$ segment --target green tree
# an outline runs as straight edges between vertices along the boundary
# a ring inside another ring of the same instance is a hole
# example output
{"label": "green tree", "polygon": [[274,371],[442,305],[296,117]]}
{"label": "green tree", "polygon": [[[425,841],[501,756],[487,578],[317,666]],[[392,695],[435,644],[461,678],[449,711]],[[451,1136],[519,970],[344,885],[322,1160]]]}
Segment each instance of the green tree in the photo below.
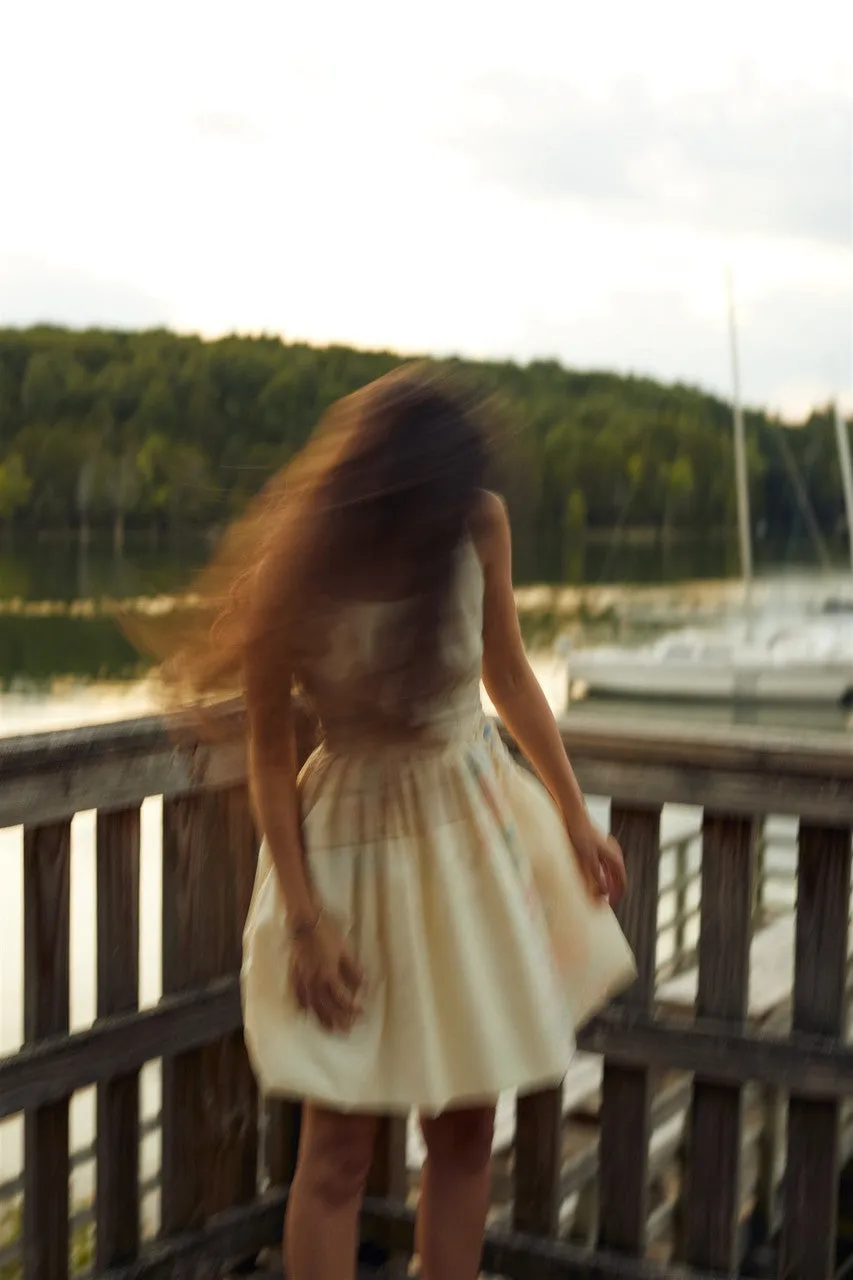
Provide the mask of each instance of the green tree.
{"label": "green tree", "polygon": [[28,475],[23,461],[19,454],[12,454],[0,463],[0,518],[10,531],[16,513],[25,507],[29,500],[32,489],[32,483]]}
{"label": "green tree", "polygon": [[170,440],[161,434],[155,434],[147,439],[137,455],[136,462],[141,483],[144,504],[156,522],[164,519],[171,531],[177,534],[196,518],[216,511],[219,492],[211,475],[208,459],[198,447]]}
{"label": "green tree", "polygon": [[[395,354],[283,342],[275,337],[225,337],[213,342],[167,332],[124,333],[42,327],[0,330],[0,458],[19,458],[28,486],[24,497],[16,479],[14,517],[21,526],[49,533],[78,529],[108,536],[121,548],[126,529],[206,531],[239,511],[270,475],[301,447],[328,404],[398,364]],[[549,359],[522,364],[449,359],[440,364],[489,393],[502,426],[492,482],[505,494],[513,521],[516,567],[520,576],[559,579],[578,572],[577,547],[633,528],[669,537],[720,532],[736,519],[731,408],[721,399],[685,385],[664,386],[650,379],[568,369]],[[786,427],[758,410],[745,413],[750,494],[754,520],[770,540],[799,536],[806,524],[811,543],[839,541],[845,515],[831,414],[822,408],[797,428]],[[806,521],[801,492],[807,492],[812,512]]]}

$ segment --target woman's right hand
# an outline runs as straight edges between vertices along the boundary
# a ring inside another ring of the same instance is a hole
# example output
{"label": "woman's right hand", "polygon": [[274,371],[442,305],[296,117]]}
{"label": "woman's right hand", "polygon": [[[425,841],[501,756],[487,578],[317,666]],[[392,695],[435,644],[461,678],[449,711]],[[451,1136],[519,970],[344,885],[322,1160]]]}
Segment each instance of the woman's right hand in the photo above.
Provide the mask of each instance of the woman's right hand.
{"label": "woman's right hand", "polygon": [[616,906],[625,894],[627,887],[627,875],[622,851],[615,837],[604,832],[584,812],[581,818],[570,822],[564,817],[566,827],[583,875],[593,893],[608,900],[611,906]]}
{"label": "woman's right hand", "polygon": [[362,1011],[359,995],[364,985],[364,974],[349,952],[340,929],[332,919],[323,914],[314,929],[293,939],[290,966],[290,980],[295,997],[303,1010],[314,1014],[326,1030],[344,1032],[349,1030]]}

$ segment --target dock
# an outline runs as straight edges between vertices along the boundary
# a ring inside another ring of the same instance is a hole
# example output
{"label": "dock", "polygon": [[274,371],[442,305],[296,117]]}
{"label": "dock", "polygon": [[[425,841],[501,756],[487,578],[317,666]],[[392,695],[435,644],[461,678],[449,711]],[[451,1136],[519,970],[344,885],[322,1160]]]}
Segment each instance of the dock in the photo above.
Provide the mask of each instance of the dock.
{"label": "dock", "polygon": [[[638,961],[638,982],[580,1032],[579,1051],[562,1088],[502,1100],[495,1143],[494,1200],[483,1258],[484,1275],[531,1280],[701,1280],[734,1275],[782,1275],[788,1280],[831,1280],[839,1266],[839,1185],[853,1153],[853,1051],[849,1038],[851,857],[853,752],[836,738],[739,729],[597,724],[574,715],[562,731],[585,794],[608,801],[611,826],[626,853],[631,887],[619,914]],[[233,712],[215,745],[178,738],[155,719],[0,741],[0,829],[21,833],[24,1029],[22,1046],[0,1059],[0,1122],[24,1119],[22,1176],[0,1186],[0,1209],[22,1229],[0,1240],[1,1280],[69,1280],[71,1276],[142,1280],[192,1276],[278,1276],[277,1253],[299,1127],[299,1107],[259,1098],[242,1039],[238,975],[242,927],[251,891],[257,848],[248,799],[242,719]],[[384,1121],[363,1216],[363,1265],[371,1275],[400,1276],[411,1266],[421,1153],[414,1125]],[[91,1024],[72,1028],[70,1013],[72,820],[93,812],[96,868],[96,1010]],[[159,798],[162,989],[156,1002],[140,1007],[140,861],[143,803]],[[71,1149],[72,1100],[93,1086],[96,1094],[94,1140],[84,1152]],[[141,1081],[159,1063],[160,1101],[156,1114],[143,1114]],[[68,1190],[82,1163],[94,1168],[93,1195],[80,1205]],[[679,835],[661,837],[672,805],[693,815]],[[788,864],[773,863],[780,822],[790,845]],[[152,1173],[141,1156],[154,1142],[159,1155]],[[300,722],[301,750],[310,746],[314,727]],[[787,891],[775,894],[773,882],[788,876]]]}

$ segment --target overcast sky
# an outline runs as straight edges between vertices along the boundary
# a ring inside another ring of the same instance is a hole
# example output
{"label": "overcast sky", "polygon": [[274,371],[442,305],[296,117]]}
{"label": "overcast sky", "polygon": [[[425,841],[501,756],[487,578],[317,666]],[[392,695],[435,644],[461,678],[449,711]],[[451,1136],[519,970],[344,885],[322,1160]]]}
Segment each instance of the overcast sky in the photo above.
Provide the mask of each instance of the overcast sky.
{"label": "overcast sky", "polygon": [[840,392],[853,410],[853,2],[816,0],[789,6],[763,0],[572,2],[568,0],[433,0],[427,5],[388,0],[231,0],[151,0],[141,4],[28,0],[4,9],[0,55],[0,135],[4,192],[0,207],[0,324],[52,320],[78,325],[169,326],[211,335],[236,330],[399,349],[517,357],[556,356],[570,365],[641,372],[730,392],[724,270],[733,266],[744,396],[794,416]]}

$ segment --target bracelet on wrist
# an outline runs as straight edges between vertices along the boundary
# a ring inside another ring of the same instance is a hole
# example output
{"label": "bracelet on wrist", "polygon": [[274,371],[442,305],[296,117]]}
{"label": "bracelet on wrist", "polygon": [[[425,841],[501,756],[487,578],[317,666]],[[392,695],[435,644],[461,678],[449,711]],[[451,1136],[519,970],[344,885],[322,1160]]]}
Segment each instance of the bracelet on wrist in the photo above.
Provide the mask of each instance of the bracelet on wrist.
{"label": "bracelet on wrist", "polygon": [[323,919],[325,914],[324,908],[321,907],[313,918],[309,920],[297,920],[291,926],[289,932],[291,941],[296,942],[303,940],[314,935]]}

